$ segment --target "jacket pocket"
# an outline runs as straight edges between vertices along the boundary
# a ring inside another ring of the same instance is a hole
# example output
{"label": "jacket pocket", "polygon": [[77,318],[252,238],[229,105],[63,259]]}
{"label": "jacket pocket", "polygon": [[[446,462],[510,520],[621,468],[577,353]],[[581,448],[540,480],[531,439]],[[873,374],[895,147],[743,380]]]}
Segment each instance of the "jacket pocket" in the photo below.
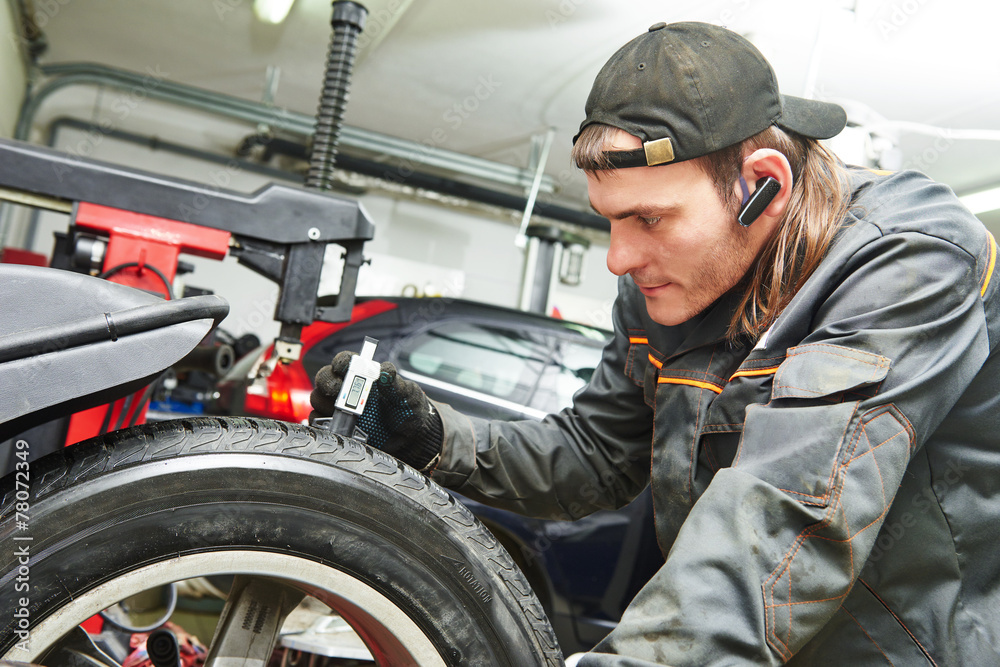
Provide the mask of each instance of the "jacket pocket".
{"label": "jacket pocket", "polygon": [[632,382],[638,386],[644,386],[644,374],[648,365],[649,344],[645,334],[634,333],[630,331],[629,336],[629,343],[625,361],[625,366],[624,371],[626,375]]}
{"label": "jacket pocket", "polygon": [[630,331],[628,351],[626,356],[625,371],[626,376],[636,385],[643,388],[643,396],[645,404],[652,408],[654,405],[657,382],[657,376],[660,364],[654,365],[654,359],[650,351],[650,347],[645,332],[637,331]]}
{"label": "jacket pocket", "polygon": [[855,418],[859,400],[843,401],[843,395],[877,383],[886,377],[890,363],[888,359],[871,353],[828,344],[810,344],[791,349],[775,375],[771,391],[772,401],[766,405],[754,404],[747,407],[742,440],[734,465],[785,492],[804,505],[827,507],[831,499],[839,455]]}
{"label": "jacket pocket", "polygon": [[655,359],[651,353],[648,354],[644,368],[642,384],[644,397],[644,402],[651,408],[655,406],[655,398],[658,385],[658,379],[662,364]]}
{"label": "jacket pocket", "polygon": [[836,345],[823,343],[813,343],[789,349],[787,356],[776,372],[772,389],[772,399],[832,397],[882,381],[888,373],[890,360],[877,354]]}

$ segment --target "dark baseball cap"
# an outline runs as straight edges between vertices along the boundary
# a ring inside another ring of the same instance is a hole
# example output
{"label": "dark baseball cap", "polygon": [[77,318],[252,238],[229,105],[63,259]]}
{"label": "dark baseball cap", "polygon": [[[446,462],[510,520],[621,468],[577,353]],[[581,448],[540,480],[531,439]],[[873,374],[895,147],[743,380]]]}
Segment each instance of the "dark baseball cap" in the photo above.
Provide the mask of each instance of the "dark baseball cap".
{"label": "dark baseball cap", "polygon": [[846,113],[839,105],[780,94],[773,69],[756,47],[738,33],[715,25],[695,22],[658,23],[617,51],[599,72],[585,106],[586,117],[579,129],[595,123],[611,125],[643,140],[643,149],[604,152],[613,168],[656,165],[687,160],[705,155],[747,139],[773,125],[813,139],[825,139],[837,135],[846,125]]}

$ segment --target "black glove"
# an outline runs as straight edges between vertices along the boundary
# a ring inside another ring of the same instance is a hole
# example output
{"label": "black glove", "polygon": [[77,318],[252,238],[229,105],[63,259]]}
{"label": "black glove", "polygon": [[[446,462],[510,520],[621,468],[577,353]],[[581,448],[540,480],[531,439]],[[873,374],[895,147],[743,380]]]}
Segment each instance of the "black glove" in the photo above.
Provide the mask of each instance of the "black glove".
{"label": "black glove", "polygon": [[[424,470],[440,452],[443,444],[443,428],[441,420],[424,392],[416,383],[399,377],[393,364],[383,361],[379,378],[373,385],[363,414],[358,417],[357,425],[368,437],[367,443],[397,458],[418,470]],[[335,403],[354,352],[340,351],[329,364],[321,368],[315,378],[315,387],[310,396],[313,412],[310,419],[331,416],[335,409]]]}

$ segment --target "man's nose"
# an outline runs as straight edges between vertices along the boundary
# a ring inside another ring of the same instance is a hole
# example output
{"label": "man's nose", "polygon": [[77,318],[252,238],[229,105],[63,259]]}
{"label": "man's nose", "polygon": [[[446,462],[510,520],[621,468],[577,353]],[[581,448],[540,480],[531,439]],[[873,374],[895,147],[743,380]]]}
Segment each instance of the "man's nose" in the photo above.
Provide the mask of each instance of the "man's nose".
{"label": "man's nose", "polygon": [[621,276],[641,267],[645,261],[646,250],[636,231],[623,222],[612,222],[609,247],[607,255],[607,267],[613,274]]}

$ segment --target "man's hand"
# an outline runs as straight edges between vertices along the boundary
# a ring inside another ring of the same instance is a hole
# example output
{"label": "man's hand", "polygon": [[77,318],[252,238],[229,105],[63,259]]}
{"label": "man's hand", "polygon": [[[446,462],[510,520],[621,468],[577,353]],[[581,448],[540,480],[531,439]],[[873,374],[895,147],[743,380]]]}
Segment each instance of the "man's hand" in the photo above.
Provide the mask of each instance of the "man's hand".
{"label": "man's hand", "polygon": [[[425,469],[440,452],[443,441],[443,429],[440,417],[421,388],[415,383],[399,377],[395,367],[389,362],[382,362],[379,378],[372,387],[364,412],[358,419],[358,427],[367,434],[369,444],[420,470]],[[331,416],[354,352],[342,351],[333,358],[330,364],[321,368],[315,377],[315,387],[310,397],[314,411],[311,417],[326,417]]]}

